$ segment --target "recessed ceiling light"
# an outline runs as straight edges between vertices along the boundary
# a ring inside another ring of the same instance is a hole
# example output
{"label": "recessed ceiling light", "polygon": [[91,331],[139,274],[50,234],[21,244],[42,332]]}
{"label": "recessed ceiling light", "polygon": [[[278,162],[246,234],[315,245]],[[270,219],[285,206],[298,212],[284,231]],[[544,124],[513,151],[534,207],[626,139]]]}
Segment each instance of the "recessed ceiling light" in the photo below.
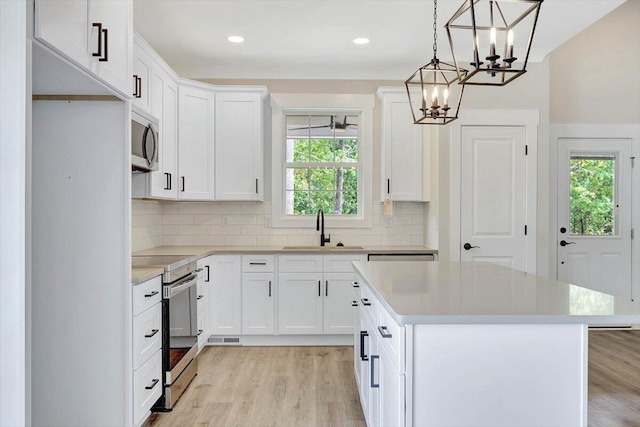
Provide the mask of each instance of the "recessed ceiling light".
{"label": "recessed ceiling light", "polygon": [[357,38],[353,39],[353,43],[360,45],[364,45],[369,43],[370,41],[370,39],[365,37],[359,37],[361,38]]}
{"label": "recessed ceiling light", "polygon": [[233,43],[241,43],[245,41],[244,37],[240,36],[229,36],[227,40]]}

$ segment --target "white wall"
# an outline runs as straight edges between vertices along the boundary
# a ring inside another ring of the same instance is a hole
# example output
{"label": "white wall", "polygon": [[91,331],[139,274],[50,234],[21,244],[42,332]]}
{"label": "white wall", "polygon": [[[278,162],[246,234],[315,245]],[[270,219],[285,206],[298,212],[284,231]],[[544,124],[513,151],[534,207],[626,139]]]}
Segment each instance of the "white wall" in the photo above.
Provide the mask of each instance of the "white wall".
{"label": "white wall", "polygon": [[27,92],[26,77],[27,73],[26,30],[26,4],[21,0],[2,0],[0,4],[0,362],[0,426],[20,426],[26,423],[26,407],[25,319],[25,180],[26,102]]}
{"label": "white wall", "polygon": [[640,122],[640,0],[629,0],[628,1],[550,53],[550,122],[556,124],[636,124]]}

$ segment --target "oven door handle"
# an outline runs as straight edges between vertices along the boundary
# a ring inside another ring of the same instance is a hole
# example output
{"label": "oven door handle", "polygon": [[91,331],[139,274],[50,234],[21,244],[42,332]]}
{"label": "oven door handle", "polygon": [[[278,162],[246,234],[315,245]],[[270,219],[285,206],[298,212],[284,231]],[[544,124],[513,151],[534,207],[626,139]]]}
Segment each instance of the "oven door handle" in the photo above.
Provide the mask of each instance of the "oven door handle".
{"label": "oven door handle", "polygon": [[169,299],[192,286],[197,282],[198,278],[197,274],[192,274],[187,278],[175,284],[163,287],[164,295],[162,296],[166,299]]}

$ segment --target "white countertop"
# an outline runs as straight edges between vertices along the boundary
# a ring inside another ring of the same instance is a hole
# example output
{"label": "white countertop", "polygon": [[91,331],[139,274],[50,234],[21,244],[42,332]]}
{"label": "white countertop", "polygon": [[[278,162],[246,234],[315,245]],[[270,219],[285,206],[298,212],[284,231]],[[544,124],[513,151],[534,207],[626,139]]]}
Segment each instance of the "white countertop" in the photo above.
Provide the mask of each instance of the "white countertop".
{"label": "white countertop", "polygon": [[367,285],[399,324],[503,324],[507,323],[546,324],[578,323],[596,325],[607,325],[640,324],[640,303],[583,288],[483,262],[390,262],[353,262],[354,266]]}
{"label": "white countertop", "polygon": [[325,254],[354,253],[381,254],[438,254],[437,250],[423,246],[371,246],[338,248],[334,245],[323,247],[317,246],[304,247],[298,246],[291,247],[275,246],[163,246],[140,251],[133,254],[134,256],[141,255],[194,255],[200,258],[206,256],[214,254],[256,254],[305,253]]}

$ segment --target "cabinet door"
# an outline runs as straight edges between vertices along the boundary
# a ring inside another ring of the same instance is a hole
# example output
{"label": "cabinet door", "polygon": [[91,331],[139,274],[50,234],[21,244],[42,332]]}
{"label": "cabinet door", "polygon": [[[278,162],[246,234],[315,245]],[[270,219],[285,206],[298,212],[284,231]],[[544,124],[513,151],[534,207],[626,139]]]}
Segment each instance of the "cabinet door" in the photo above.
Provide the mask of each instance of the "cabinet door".
{"label": "cabinet door", "polygon": [[[102,28],[108,30],[103,36],[106,49],[103,45],[103,53],[107,61],[100,61],[96,59],[92,64],[91,70],[103,80],[127,96],[131,96],[132,76],[130,65],[133,47],[132,38],[132,0],[90,0],[90,22],[102,22]],[[89,46],[98,46],[98,31],[91,31]]]}
{"label": "cabinet door", "polygon": [[[131,93],[133,97],[132,101],[134,105],[152,114],[162,122],[162,119],[157,114],[153,114],[152,101],[153,96],[162,95],[157,93],[158,87],[154,92],[152,89],[153,63],[151,57],[136,43],[134,43],[133,60],[133,75],[132,79],[133,85]],[[162,103],[162,99],[154,100],[155,106]]]}
{"label": "cabinet door", "polygon": [[360,376],[359,393],[363,412],[368,424],[369,418],[369,400],[370,378],[370,373],[369,366],[371,354],[371,340],[373,337],[372,331],[368,321],[361,308],[359,308],[360,331],[361,331],[363,335],[361,342],[362,348],[358,358],[359,363],[358,368],[360,372]]}
{"label": "cabinet door", "polygon": [[149,174],[150,184],[150,197],[177,199],[178,193],[177,152],[178,128],[178,88],[176,83],[170,75],[159,67],[154,66],[151,80],[152,100],[151,104],[152,114],[159,119],[160,125],[159,133],[160,149],[158,163],[158,170]]}
{"label": "cabinet door", "polygon": [[375,362],[379,362],[379,379],[380,385],[379,390],[380,426],[401,427],[405,426],[405,376],[398,373],[385,349],[379,346],[380,359]]}
{"label": "cabinet door", "polygon": [[389,198],[396,201],[423,201],[423,155],[422,126],[412,124],[410,106],[406,94],[384,94],[382,114],[382,150],[383,160],[382,199]]}
{"label": "cabinet door", "polygon": [[275,315],[275,277],[274,273],[243,273],[242,286],[242,333],[248,335],[271,335],[275,333],[274,325]]}
{"label": "cabinet door", "polygon": [[263,200],[263,113],[261,93],[247,93],[217,92],[216,97],[215,140],[216,152],[216,165],[215,169],[216,179],[216,200]]}
{"label": "cabinet door", "polygon": [[179,87],[178,166],[179,179],[177,183],[179,198],[187,200],[214,200],[214,96],[213,91],[189,86],[182,85]]}
{"label": "cabinet door", "polygon": [[279,324],[278,329],[280,334],[322,334],[323,330],[323,277],[322,273],[280,273],[278,281],[278,316]]}
{"label": "cabinet door", "polygon": [[382,425],[380,422],[380,355],[379,342],[376,337],[374,327],[370,323],[368,326],[369,340],[368,342],[370,346],[369,355],[368,383],[365,385],[368,390],[368,417],[367,422],[368,427],[377,427]]}
{"label": "cabinet door", "polygon": [[324,273],[324,284],[323,325],[325,334],[352,334],[354,329],[353,308],[351,302],[353,299],[353,292],[352,283],[355,279],[355,274],[351,273]]}
{"label": "cabinet door", "polygon": [[351,303],[352,303],[354,331],[353,330],[354,338],[354,368],[356,383],[359,390],[361,381],[360,378],[361,374],[360,367],[361,369],[362,342],[364,339],[361,335],[360,311],[359,304],[360,298],[359,285],[355,284],[353,286],[352,299]]}
{"label": "cabinet door", "polygon": [[211,256],[211,282],[209,283],[210,297],[210,323],[212,335],[238,335],[242,333],[241,302],[241,256],[237,255]]}
{"label": "cabinet door", "polygon": [[66,0],[35,0],[35,13],[34,34],[36,38],[77,63],[83,67],[88,69],[93,61],[91,53],[97,51],[97,42],[89,48],[89,36],[92,29],[92,24],[89,20],[89,0],[70,1]]}

